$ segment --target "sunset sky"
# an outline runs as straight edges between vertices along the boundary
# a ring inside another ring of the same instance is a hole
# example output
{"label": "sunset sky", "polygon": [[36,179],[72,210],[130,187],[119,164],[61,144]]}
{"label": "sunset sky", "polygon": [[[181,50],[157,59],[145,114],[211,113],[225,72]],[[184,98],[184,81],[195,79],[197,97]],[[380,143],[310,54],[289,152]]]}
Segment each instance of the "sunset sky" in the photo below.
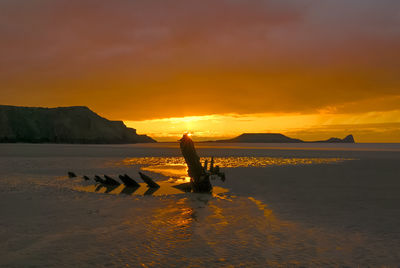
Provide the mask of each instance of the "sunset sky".
{"label": "sunset sky", "polygon": [[49,107],[83,105],[108,119],[124,121],[128,125],[159,140],[174,140],[185,131],[191,131],[199,139],[230,137],[246,132],[279,132],[307,140],[328,138],[332,136],[344,137],[351,132],[359,142],[400,142],[400,0],[205,0],[107,0],[0,0],[0,104]]}

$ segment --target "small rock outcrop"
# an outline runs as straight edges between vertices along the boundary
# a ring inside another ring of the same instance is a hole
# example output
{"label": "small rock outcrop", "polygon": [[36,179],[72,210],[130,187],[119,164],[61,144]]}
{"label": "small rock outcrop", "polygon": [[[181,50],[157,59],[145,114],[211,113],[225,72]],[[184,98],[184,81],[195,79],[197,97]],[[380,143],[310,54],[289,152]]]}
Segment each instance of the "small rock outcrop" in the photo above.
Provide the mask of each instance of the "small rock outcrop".
{"label": "small rock outcrop", "polygon": [[349,134],[351,135],[346,136],[342,141],[342,142],[349,143],[355,143],[355,141],[353,135]]}
{"label": "small rock outcrop", "polygon": [[355,143],[353,136],[351,135],[346,136],[344,139],[336,138],[331,138],[327,140],[319,141],[305,141],[298,139],[291,138],[279,133],[244,133],[239,136],[232,139],[221,140],[217,140],[216,142],[227,143]]}
{"label": "small rock outcrop", "polygon": [[350,135],[346,136],[344,139],[336,138],[331,138],[327,140],[323,141],[315,141],[315,143],[355,143],[354,138],[352,135]]}
{"label": "small rock outcrop", "polygon": [[232,139],[224,140],[219,140],[216,142],[223,142],[242,143],[295,143],[304,142],[298,139],[293,139],[279,133],[244,133],[239,136]]}

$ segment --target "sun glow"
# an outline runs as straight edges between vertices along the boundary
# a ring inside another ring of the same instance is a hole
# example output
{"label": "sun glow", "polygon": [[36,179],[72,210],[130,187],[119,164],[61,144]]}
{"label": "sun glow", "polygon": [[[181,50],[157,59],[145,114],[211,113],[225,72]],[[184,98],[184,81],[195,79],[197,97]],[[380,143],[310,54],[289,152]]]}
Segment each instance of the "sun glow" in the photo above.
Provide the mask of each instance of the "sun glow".
{"label": "sun glow", "polygon": [[[342,138],[349,134],[354,134],[357,142],[395,142],[400,140],[400,110],[388,112],[376,112],[357,114],[330,114],[326,112],[311,114],[218,114],[199,116],[178,117],[137,121],[125,121],[125,125],[137,129],[139,133],[145,133],[159,141],[177,141],[182,135],[182,133],[187,133],[198,141],[216,140],[234,137],[243,133],[281,133],[289,136],[306,140],[318,140],[327,139],[331,137],[338,137]],[[389,122],[384,124],[381,122]]]}

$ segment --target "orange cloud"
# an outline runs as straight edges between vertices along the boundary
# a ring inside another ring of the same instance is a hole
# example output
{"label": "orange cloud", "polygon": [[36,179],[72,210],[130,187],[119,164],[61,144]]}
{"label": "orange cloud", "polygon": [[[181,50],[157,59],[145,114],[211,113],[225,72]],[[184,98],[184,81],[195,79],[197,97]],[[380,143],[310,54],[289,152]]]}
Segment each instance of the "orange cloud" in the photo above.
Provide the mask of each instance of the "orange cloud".
{"label": "orange cloud", "polygon": [[397,13],[400,3],[396,0],[373,1],[357,0],[297,1],[281,0],[216,1],[212,0],[198,1],[190,0],[152,1],[97,0],[69,1],[65,0],[21,1],[0,1],[0,87],[2,104],[34,106],[50,106],[85,105],[108,118],[135,121],[150,119],[218,114],[290,114],[313,115],[322,113],[337,114],[358,114],[382,111],[393,111],[399,108],[400,69],[398,65],[400,61],[400,19]]}

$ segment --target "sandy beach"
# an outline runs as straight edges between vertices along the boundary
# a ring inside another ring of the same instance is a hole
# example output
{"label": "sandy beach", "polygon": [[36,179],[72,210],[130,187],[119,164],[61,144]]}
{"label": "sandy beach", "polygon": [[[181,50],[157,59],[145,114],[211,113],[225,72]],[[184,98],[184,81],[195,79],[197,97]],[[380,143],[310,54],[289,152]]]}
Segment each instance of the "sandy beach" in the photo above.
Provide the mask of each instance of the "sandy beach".
{"label": "sandy beach", "polygon": [[203,157],[216,156],[216,161],[226,173],[226,182],[216,179],[212,181],[215,191],[212,195],[178,192],[156,192],[145,196],[143,190],[128,194],[121,189],[94,191],[95,182],[66,176],[68,171],[90,176],[107,174],[115,178],[124,173],[140,180],[136,173],[141,170],[162,184],[185,179],[185,167],[176,143],[140,145],[62,145],[40,144],[0,144],[0,267],[261,267],[398,267],[400,260],[400,148],[399,144],[305,145],[295,148],[291,145],[256,145],[230,144],[226,146],[204,143],[197,144],[199,155]]}

